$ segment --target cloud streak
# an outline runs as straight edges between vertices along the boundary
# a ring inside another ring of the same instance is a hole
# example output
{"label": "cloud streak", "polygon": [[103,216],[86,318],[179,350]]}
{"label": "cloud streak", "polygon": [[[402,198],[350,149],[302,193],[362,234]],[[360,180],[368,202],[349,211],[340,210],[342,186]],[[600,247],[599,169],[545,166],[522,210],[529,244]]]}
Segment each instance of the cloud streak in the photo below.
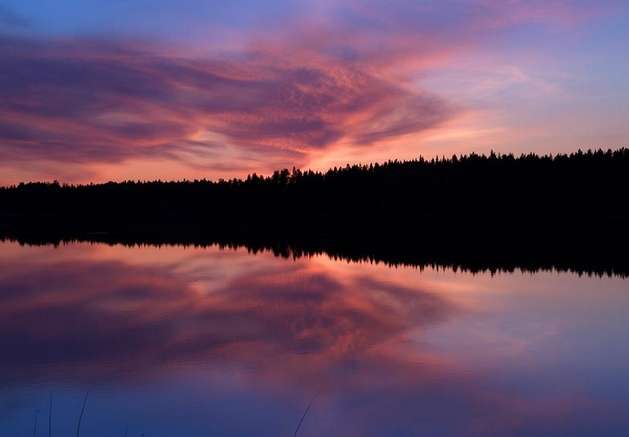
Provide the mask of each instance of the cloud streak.
{"label": "cloud streak", "polygon": [[[31,10],[29,30],[0,33],[0,160],[13,176],[39,173],[20,170],[25,167],[50,169],[49,174],[90,174],[102,179],[109,174],[134,174],[131,167],[116,173],[131,161],[145,167],[152,160],[163,167],[153,172],[167,178],[176,168],[207,172],[208,176],[269,171],[281,166],[301,166],[358,156],[406,157],[420,150],[422,138],[459,120],[462,114],[474,109],[447,92],[427,89],[423,78],[439,69],[449,69],[456,60],[487,49],[498,40],[508,44],[510,31],[526,32],[526,26],[553,30],[585,22],[588,17],[613,9],[620,2],[609,0],[595,4],[582,0],[521,1],[469,0],[426,1],[384,0],[325,2],[275,0],[260,20],[233,20],[239,17],[253,17],[262,6],[250,1],[235,3],[216,14],[205,2],[188,1],[189,8],[199,16],[182,15],[177,2],[158,0],[154,8],[106,9],[98,19],[88,5],[76,5],[72,17],[89,16],[95,33],[89,34],[83,25],[52,20],[49,27],[57,31],[49,33],[41,29],[45,8]],[[10,8],[0,9],[0,26],[25,24]],[[110,24],[122,10],[124,17],[116,28]],[[209,31],[206,17],[213,16]],[[158,20],[152,9],[160,11]]]}
{"label": "cloud streak", "polygon": [[155,53],[131,46],[101,44],[87,41],[47,43],[6,38],[0,45],[0,55],[3,59],[3,71],[0,77],[0,116],[0,157],[6,160],[48,160],[64,162],[117,162],[140,156],[174,156],[183,151],[219,151],[227,144],[251,153],[296,159],[313,150],[323,150],[341,141],[355,145],[368,146],[384,138],[391,138],[436,127],[451,117],[454,113],[449,104],[435,96],[413,91],[363,70],[329,59],[314,59],[309,62],[296,62],[261,50],[239,59],[235,57],[211,60],[189,59]]}

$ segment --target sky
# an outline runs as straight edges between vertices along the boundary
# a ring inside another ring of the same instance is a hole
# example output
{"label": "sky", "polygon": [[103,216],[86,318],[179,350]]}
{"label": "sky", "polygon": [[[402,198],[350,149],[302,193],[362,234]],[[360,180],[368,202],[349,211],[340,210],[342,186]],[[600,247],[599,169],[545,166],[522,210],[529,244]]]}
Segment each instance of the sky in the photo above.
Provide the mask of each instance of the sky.
{"label": "sky", "polygon": [[0,0],[0,186],[38,180],[79,183],[134,179],[180,179],[241,177],[251,173],[268,174],[279,168],[324,169],[345,164],[439,156],[474,152],[559,153],[591,148],[616,148],[629,145],[629,59],[625,42],[629,40],[629,3],[625,0],[235,0],[227,2],[193,0]]}

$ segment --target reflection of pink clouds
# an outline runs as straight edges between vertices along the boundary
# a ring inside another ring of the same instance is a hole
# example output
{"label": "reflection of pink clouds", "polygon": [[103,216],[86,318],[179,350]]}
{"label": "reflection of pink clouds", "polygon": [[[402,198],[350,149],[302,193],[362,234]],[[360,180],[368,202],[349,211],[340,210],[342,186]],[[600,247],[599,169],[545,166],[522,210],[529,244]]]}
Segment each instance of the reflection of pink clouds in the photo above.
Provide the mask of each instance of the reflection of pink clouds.
{"label": "reflection of pink clouds", "polygon": [[[313,435],[369,436],[423,432],[429,435],[489,435],[534,434],[542,429],[559,430],[604,424],[623,424],[618,406],[590,398],[575,385],[543,385],[548,375],[534,373],[540,380],[528,388],[527,376],[512,366],[481,367],[470,365],[469,354],[455,355],[434,347],[429,333],[454,323],[457,337],[486,358],[487,343],[475,342],[465,321],[470,303],[460,296],[476,300],[489,276],[437,274],[454,282],[442,282],[411,269],[392,270],[382,265],[350,264],[319,258],[291,261],[274,258],[269,254],[249,255],[242,251],[223,251],[203,249],[70,245],[57,250],[5,244],[0,252],[0,346],[3,352],[0,369],[6,383],[24,384],[37,380],[75,384],[134,382],[146,378],[158,383],[191,376],[203,397],[217,396],[216,384],[224,388],[230,397],[242,390],[258,399],[309,399],[313,392],[320,392],[305,427]],[[486,296],[483,309],[491,302],[504,306],[500,298],[515,288],[529,295],[529,283],[505,276],[491,279],[496,292]],[[564,299],[582,299],[571,286],[565,296],[552,286],[540,293],[561,305]],[[526,313],[540,314],[518,301]],[[517,313],[504,316],[517,325]],[[452,292],[460,280],[466,288]]]}
{"label": "reflection of pink clouds", "polygon": [[256,275],[240,278],[230,284],[227,291],[219,293],[226,301],[218,307],[227,307],[236,303],[246,302],[248,307],[260,309],[261,324],[268,332],[261,337],[273,337],[277,353],[297,352],[332,358],[352,355],[363,352],[413,326],[427,324],[438,321],[452,310],[445,302],[433,295],[366,278],[358,278],[345,285],[324,273],[296,271],[288,274],[277,272],[272,274]]}
{"label": "reflection of pink clouds", "polygon": [[0,365],[6,377],[29,378],[43,370],[63,369],[77,378],[103,378],[112,367],[122,370],[149,374],[177,363],[198,360],[237,362],[254,362],[262,355],[277,363],[296,357],[302,369],[358,355],[414,326],[438,322],[451,311],[449,305],[438,297],[423,292],[363,278],[346,285],[324,273],[308,272],[297,265],[291,270],[282,269],[239,276],[208,294],[200,293],[176,275],[163,270],[111,262],[65,262],[27,265],[7,261],[0,271],[1,300],[0,341],[2,349],[10,352]]}
{"label": "reflection of pink clouds", "polygon": [[[0,368],[6,382],[27,382],[38,379],[93,383],[108,380],[167,379],[179,364],[202,363],[206,373],[238,372],[250,388],[275,391],[291,397],[320,390],[321,394],[308,427],[311,431],[320,428],[316,414],[328,415],[338,408],[349,418],[338,423],[334,435],[380,435],[383,430],[377,427],[397,422],[410,426],[417,417],[433,417],[446,411],[458,418],[472,416],[466,410],[476,408],[491,409],[497,413],[489,426],[499,430],[514,411],[523,414],[525,405],[513,405],[513,400],[479,391],[471,378],[452,365],[403,342],[403,333],[409,329],[438,323],[451,315],[454,307],[439,296],[413,288],[406,288],[366,275],[333,276],[306,263],[266,263],[264,270],[249,270],[225,279],[219,287],[204,292],[188,285],[187,277],[167,268],[144,267],[109,261],[40,261],[31,264],[6,262],[0,272],[0,346],[4,352]],[[353,398],[363,399],[358,409]],[[460,405],[451,405],[454,396]],[[452,423],[453,427],[463,426],[461,422]],[[389,404],[395,398],[396,408]]]}

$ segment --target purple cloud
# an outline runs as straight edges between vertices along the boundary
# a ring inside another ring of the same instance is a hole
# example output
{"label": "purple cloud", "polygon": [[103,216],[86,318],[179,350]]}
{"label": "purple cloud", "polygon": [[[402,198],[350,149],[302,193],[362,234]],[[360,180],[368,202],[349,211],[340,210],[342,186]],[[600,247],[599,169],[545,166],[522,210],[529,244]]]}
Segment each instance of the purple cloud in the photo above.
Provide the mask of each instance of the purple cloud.
{"label": "purple cloud", "polygon": [[[3,59],[3,70],[0,76],[0,112],[3,121],[0,125],[0,156],[7,160],[47,160],[67,162],[117,162],[133,157],[175,156],[180,151],[222,148],[226,143],[242,150],[279,157],[328,147],[342,139],[350,143],[367,145],[381,139],[390,138],[435,127],[452,116],[453,112],[449,105],[436,97],[410,91],[398,84],[336,60],[324,59],[279,63],[276,54],[259,50],[251,58],[185,59],[170,55],[158,54],[130,45],[115,46],[87,41],[43,42],[4,38],[0,43],[0,55]],[[218,134],[223,142],[202,138]]]}

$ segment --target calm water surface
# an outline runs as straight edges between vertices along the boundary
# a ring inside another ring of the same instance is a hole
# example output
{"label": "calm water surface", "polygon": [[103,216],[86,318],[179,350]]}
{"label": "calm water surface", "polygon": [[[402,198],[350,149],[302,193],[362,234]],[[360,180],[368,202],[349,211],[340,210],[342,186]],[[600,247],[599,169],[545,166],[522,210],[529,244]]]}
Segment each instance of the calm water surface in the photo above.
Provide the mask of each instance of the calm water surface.
{"label": "calm water surface", "polygon": [[300,436],[629,436],[629,280],[610,277],[589,277],[553,272],[473,275],[449,270],[400,268],[332,260],[324,256],[292,260],[217,248],[149,247],[136,248],[90,244],[32,247],[0,242],[0,436],[30,436],[48,436],[49,403],[52,396],[52,436],[74,436],[84,396],[89,393],[81,429],[81,436],[163,436],[294,436],[301,418]]}

